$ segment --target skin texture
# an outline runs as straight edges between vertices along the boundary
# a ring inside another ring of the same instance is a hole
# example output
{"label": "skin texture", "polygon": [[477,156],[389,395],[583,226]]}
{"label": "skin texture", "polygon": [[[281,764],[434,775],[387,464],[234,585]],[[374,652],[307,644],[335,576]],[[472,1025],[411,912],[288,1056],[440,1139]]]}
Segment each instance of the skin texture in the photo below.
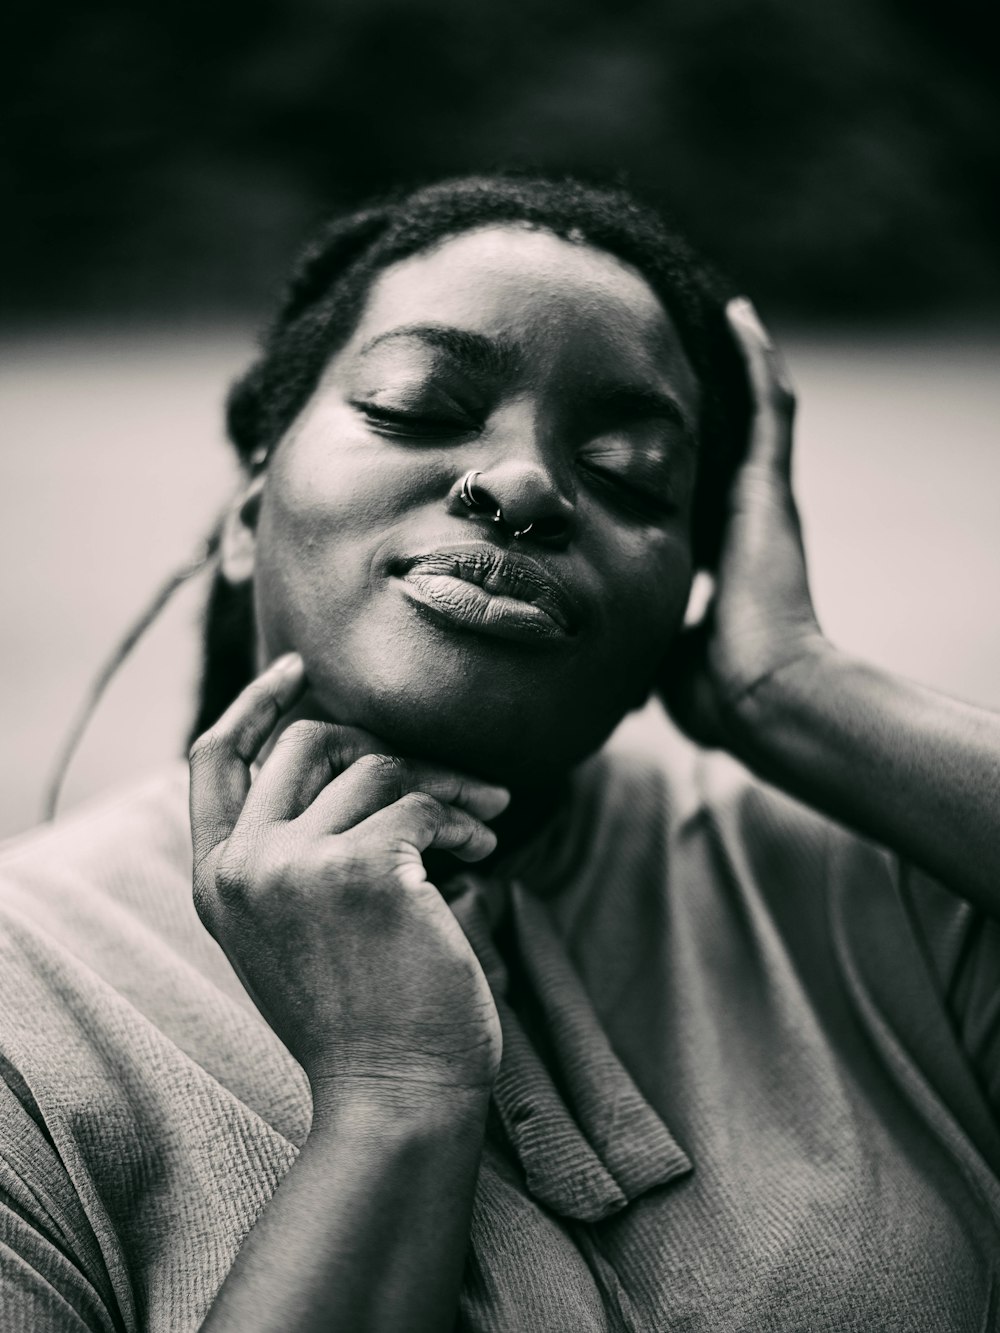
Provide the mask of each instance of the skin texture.
{"label": "skin texture", "polygon": [[507,793],[437,768],[372,754],[373,738],[349,728],[300,721],[286,728],[252,783],[250,765],[305,686],[302,659],[295,655],[280,659],[247,688],[191,752],[195,905],[265,1018],[305,1068],[313,1093],[313,1126],[303,1150],[246,1241],[202,1327],[251,1333],[303,1333],[307,1330],[445,1330],[453,1324],[490,1091],[501,1057],[501,1035],[496,1009],[482,969],[445,901],[425,876],[422,854],[436,847],[475,862],[491,850],[495,838],[482,822],[505,807]]}
{"label": "skin texture", "polygon": [[685,634],[674,646],[661,683],[675,718],[697,741],[729,749],[755,773],[829,816],[860,831],[926,871],[992,917],[1000,917],[1000,715],[959,702],[866,663],[834,647],[821,632],[811,601],[801,529],[791,484],[795,398],[782,360],[748,301],[731,302],[728,315],[746,364],[755,408],[747,456],[734,485],[715,601],[704,623]]}
{"label": "skin texture", "polygon": [[[226,573],[255,579],[262,665],[279,651],[296,650],[250,685],[193,749],[191,803],[197,908],[265,1017],[307,1071],[314,1096],[313,1129],[306,1146],[247,1239],[203,1327],[252,1333],[453,1328],[489,1095],[501,1055],[496,1009],[479,965],[427,870],[436,848],[478,863],[520,828],[503,829],[505,802],[557,781],[656,682],[680,725],[702,743],[724,746],[767,779],[874,837],[1000,916],[1000,721],[853,661],[823,639],[813,610],[790,476],[793,400],[782,365],[748,302],[730,303],[730,327],[745,360],[755,408],[746,460],[734,485],[717,589],[704,622],[677,637],[691,579],[689,517],[695,455],[683,421],[694,419],[698,390],[666,313],[641,278],[615,259],[536,231],[506,226],[467,234],[387,270],[311,402],[235,512],[226,538]],[[538,523],[531,550],[572,592],[577,632],[535,645],[447,627],[413,609],[392,573],[396,558],[475,535],[507,550],[516,539],[461,502],[461,478],[474,468],[482,491],[517,527]],[[506,354],[470,381],[423,339],[377,336],[429,321],[503,340]],[[594,389],[611,379],[673,398],[677,408],[651,421],[600,418]],[[359,403],[452,418],[457,400],[474,423],[458,433],[402,437]],[[594,469],[647,477],[650,458],[669,500],[655,515],[636,512]]]}
{"label": "skin texture", "polygon": [[[453,1324],[489,1095],[502,1052],[496,1009],[482,970],[427,869],[436,850],[480,862],[497,841],[484,822],[502,816],[508,793],[481,780],[510,784],[536,814],[569,765],[600,743],[626,710],[647,695],[683,614],[691,582],[690,509],[695,473],[698,387],[666,312],[641,276],[607,255],[520,227],[470,232],[389,269],[374,288],[358,327],[228,525],[224,556],[229,578],[254,577],[261,664],[287,648],[296,653],[263,673],[193,747],[192,790],[196,905],[258,1007],[310,1076],[314,1128],[300,1157],[248,1238],[204,1325],[210,1330],[449,1329]],[[394,572],[400,558],[472,541],[506,553],[530,522],[535,569],[562,588],[573,632],[516,642],[426,617],[403,593]],[[489,357],[446,354],[440,340],[398,331],[431,322],[491,341]],[[461,500],[461,480],[472,469],[488,506],[471,511]],[[371,406],[418,414],[417,424],[372,414]],[[530,821],[507,826],[505,842],[523,835]],[[491,523],[492,506],[501,507],[508,525]]]}
{"label": "skin texture", "polygon": [[[369,729],[399,752],[425,755],[511,786],[544,785],[601,743],[626,710],[644,701],[684,612],[691,580],[690,510],[698,448],[688,423],[697,419],[698,385],[665,309],[639,274],[612,256],[529,229],[506,225],[471,231],[391,267],[376,283],[355,333],[333,359],[319,389],[271,458],[259,506],[244,506],[245,548],[253,557],[261,661],[293,647],[304,655],[315,714]],[[560,640],[523,644],[432,625],[400,591],[391,571],[399,558],[477,539],[532,554],[565,586],[575,606],[576,633]],[[495,340],[506,354],[493,366],[400,331],[428,322]],[[502,527],[461,503],[460,479],[475,468],[477,492],[491,496],[511,525]],[[633,389],[675,402],[675,419],[654,413],[639,400],[610,405],[611,395]],[[381,421],[367,409],[411,412],[414,424]],[[551,540],[513,539],[510,532],[532,522]],[[512,727],[524,743],[511,747]]]}

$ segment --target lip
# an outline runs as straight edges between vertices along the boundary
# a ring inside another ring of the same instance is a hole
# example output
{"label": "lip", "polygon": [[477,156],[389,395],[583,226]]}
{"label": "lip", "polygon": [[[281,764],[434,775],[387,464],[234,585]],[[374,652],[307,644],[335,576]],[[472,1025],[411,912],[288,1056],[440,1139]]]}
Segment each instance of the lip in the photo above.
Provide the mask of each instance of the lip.
{"label": "lip", "polygon": [[520,552],[515,553],[484,541],[440,548],[403,559],[392,570],[408,597],[437,619],[489,635],[526,642],[569,638],[577,633],[582,616],[579,600],[543,562]]}

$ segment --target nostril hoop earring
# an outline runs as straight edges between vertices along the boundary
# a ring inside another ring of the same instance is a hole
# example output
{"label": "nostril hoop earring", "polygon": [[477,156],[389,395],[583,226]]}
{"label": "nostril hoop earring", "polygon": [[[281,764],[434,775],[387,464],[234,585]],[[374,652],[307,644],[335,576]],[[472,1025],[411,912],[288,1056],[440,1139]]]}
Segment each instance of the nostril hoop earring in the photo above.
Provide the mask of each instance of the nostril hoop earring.
{"label": "nostril hoop earring", "polygon": [[[489,510],[496,501],[491,499],[490,505],[485,505],[475,492],[475,480],[482,474],[477,470],[471,470],[463,477],[460,489],[460,497],[463,503],[471,510]],[[525,537],[534,529],[535,524],[533,520],[522,529],[514,530],[512,534],[514,539]],[[505,523],[501,507],[497,505],[496,512],[492,514],[492,521],[496,523]]]}
{"label": "nostril hoop earring", "polygon": [[[460,493],[460,498],[467,507],[474,510],[486,508],[482,502],[476,495],[473,488],[476,478],[482,474],[477,470],[472,470],[465,475],[462,481]],[[499,523],[503,521],[502,509],[498,505],[491,521]]]}

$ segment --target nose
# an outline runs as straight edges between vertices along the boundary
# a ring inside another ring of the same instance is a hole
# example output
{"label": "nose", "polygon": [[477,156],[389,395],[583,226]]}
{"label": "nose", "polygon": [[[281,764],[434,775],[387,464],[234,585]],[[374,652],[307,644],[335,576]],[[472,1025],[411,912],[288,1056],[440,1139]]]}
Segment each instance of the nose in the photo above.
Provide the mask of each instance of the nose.
{"label": "nose", "polygon": [[565,549],[573,535],[575,514],[574,504],[557,489],[544,469],[499,465],[487,470],[473,470],[463,475],[458,484],[458,500],[470,515],[495,524],[507,535],[555,549]]}
{"label": "nose", "polygon": [[557,549],[565,548],[573,536],[576,512],[574,502],[563,491],[553,473],[540,459],[506,457],[480,469],[474,469],[463,474],[452,491],[457,513],[463,509],[471,517],[496,525],[507,536]]}

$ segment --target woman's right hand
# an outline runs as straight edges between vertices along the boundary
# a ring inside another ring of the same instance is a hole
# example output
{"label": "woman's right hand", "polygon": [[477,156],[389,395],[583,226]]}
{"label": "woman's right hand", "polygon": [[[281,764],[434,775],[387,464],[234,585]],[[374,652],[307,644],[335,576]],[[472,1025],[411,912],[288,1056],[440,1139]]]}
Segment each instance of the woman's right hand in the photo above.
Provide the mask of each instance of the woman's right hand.
{"label": "woman's right hand", "polygon": [[489,1092],[499,1064],[502,1038],[494,1002],[480,964],[442,895],[426,878],[421,854],[431,848],[448,850],[467,862],[482,859],[495,848],[495,835],[484,825],[507,805],[507,791],[445,770],[379,753],[376,738],[355,729],[318,722],[294,722],[282,733],[253,781],[250,767],[304,684],[302,660],[293,654],[274,663],[242,692],[217,723],[196,741],[191,752],[191,819],[194,849],[194,896],[199,916],[226,954],[264,1018],[303,1067],[313,1088],[314,1104],[372,1079],[387,1098],[397,1091],[436,1097],[460,1090]]}

